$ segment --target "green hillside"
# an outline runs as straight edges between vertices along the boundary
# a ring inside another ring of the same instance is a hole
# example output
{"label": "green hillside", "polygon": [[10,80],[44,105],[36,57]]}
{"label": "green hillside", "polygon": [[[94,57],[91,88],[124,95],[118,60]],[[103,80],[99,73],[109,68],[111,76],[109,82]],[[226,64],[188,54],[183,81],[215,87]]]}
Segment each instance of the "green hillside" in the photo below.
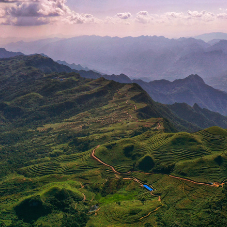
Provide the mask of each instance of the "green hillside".
{"label": "green hillside", "polygon": [[[227,158],[226,154],[227,146],[227,131],[218,127],[213,127],[193,133],[183,132],[177,132],[176,128],[196,127],[175,116],[168,108],[155,102],[137,84],[122,84],[100,78],[95,80],[82,78],[76,73],[70,73],[56,72],[49,74],[34,66],[41,61],[44,68],[48,65],[49,70],[54,69],[52,63],[39,56],[29,56],[10,59],[0,62],[2,69],[0,89],[0,220],[0,226],[22,227],[41,226],[86,226],[90,227],[101,226],[226,226],[227,192],[225,186]],[[144,188],[143,183],[155,190],[151,193]],[[22,75],[18,64],[26,66]],[[29,68],[27,61],[33,66]]]}

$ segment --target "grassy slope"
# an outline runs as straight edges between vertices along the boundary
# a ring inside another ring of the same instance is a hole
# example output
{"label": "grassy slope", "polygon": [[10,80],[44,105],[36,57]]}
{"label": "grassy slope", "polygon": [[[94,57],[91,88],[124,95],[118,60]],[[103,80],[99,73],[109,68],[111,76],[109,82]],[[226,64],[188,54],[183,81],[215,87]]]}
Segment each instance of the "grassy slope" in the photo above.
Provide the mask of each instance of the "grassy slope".
{"label": "grassy slope", "polygon": [[[68,188],[73,191],[76,186],[78,193],[86,194],[87,201],[93,198],[94,202],[72,201],[69,207],[78,206],[77,212],[87,213],[87,209],[93,204],[97,203],[93,190],[81,188],[81,184],[104,183],[106,178],[103,174],[99,164],[90,158],[90,149],[101,143],[118,140],[124,138],[130,138],[157,127],[158,123],[162,124],[163,119],[139,120],[137,110],[148,104],[136,103],[132,98],[140,94],[140,90],[134,89],[134,85],[123,85],[102,79],[90,80],[80,78],[75,74],[63,74],[56,77],[52,75],[45,77],[45,84],[41,82],[44,78],[34,81],[32,85],[33,91],[15,98],[12,92],[5,93],[4,108],[17,107],[23,110],[21,115],[11,117],[6,110],[3,114],[5,121],[2,126],[8,131],[1,133],[1,182],[0,186],[1,202],[1,211],[0,220],[9,225],[13,219],[14,226],[19,226],[17,219],[23,219],[28,223],[34,222],[57,226],[66,214],[70,221],[70,214],[74,218],[75,214],[61,209],[54,203],[46,200],[42,195],[53,188]],[[40,216],[33,217],[24,219],[24,214],[17,213],[16,206],[26,211],[30,203],[42,203]],[[67,107],[59,113],[59,106],[65,102],[75,102],[72,108]],[[44,116],[34,121],[34,117],[43,110]],[[28,84],[26,91],[30,90]]]}
{"label": "grassy slope", "polygon": [[[168,174],[185,177],[200,181],[210,182],[224,180],[226,175],[225,167],[226,163],[226,131],[216,127],[201,131],[193,134],[185,133],[174,133],[174,129],[168,121],[160,117],[163,113],[168,111],[155,103],[135,84],[121,84],[102,79],[92,80],[80,78],[76,73],[44,75],[36,69],[32,69],[31,76],[36,72],[38,76],[32,77],[32,82],[27,79],[13,79],[17,73],[8,73],[4,83],[13,85],[8,87],[2,83],[1,109],[0,160],[1,175],[0,184],[0,223],[3,222],[8,226],[67,226],[79,224],[82,226],[195,226],[199,223],[203,226],[214,226],[213,222],[225,225],[226,205],[226,194],[225,189],[207,186],[202,186],[172,178]],[[110,168],[104,166],[91,158],[91,152],[98,145],[102,145],[96,151],[96,155],[105,162],[112,165],[120,172],[133,171],[128,175],[115,175]],[[135,181],[122,178],[136,178],[155,188],[154,194],[150,194]],[[98,210],[91,209],[94,204],[98,204]],[[191,220],[187,220],[190,213]],[[212,168],[212,172],[207,170]]]}

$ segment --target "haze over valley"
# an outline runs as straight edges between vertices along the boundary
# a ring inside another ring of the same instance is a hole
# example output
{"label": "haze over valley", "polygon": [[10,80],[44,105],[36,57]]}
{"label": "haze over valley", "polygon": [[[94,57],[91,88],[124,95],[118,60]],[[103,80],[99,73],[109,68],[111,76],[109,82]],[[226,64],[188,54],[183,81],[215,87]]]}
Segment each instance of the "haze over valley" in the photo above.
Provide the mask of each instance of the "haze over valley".
{"label": "haze over valley", "polygon": [[198,39],[190,38],[170,39],[163,37],[152,36],[130,37],[121,38],[115,37],[82,36],[68,39],[62,39],[58,40],[54,39],[43,40],[32,42],[25,42],[11,43],[6,45],[6,49],[13,51],[19,51],[26,54],[43,53],[54,59],[83,65],[106,74],[125,74],[131,78],[142,79],[148,81],[159,79],[165,79],[172,80],[186,77],[191,74],[197,74],[209,82],[211,78],[225,76],[227,71],[227,67],[225,63],[227,58],[227,40],[218,41],[214,44],[210,44]]}

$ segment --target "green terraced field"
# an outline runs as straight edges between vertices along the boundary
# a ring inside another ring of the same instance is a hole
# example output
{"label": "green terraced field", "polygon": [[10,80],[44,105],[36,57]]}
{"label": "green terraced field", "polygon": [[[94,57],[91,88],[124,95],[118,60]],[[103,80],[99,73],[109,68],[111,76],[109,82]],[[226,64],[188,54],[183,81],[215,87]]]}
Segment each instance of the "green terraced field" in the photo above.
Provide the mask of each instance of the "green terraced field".
{"label": "green terraced field", "polygon": [[[185,127],[189,124],[173,116],[165,106],[155,103],[137,84],[121,84],[101,78],[94,80],[82,78],[76,73],[59,73],[47,74],[29,65],[22,57],[18,59],[11,59],[8,63],[0,61],[0,88],[0,117],[2,121],[0,125],[0,226],[19,227],[52,227],[85,226],[90,227],[108,226],[131,227],[138,226],[145,227],[156,226],[227,226],[226,220],[227,208],[227,194],[226,185],[220,184],[227,181],[227,131],[218,127],[214,127],[193,133],[177,132],[175,126]],[[45,63],[45,58],[38,56],[30,56],[28,61]],[[20,77],[19,67],[24,67],[27,76],[26,80]],[[155,189],[152,193],[145,189],[141,184],[145,184]],[[54,63],[48,62],[48,69]],[[170,121],[164,118],[170,115]],[[218,187],[213,187],[211,183],[215,183]],[[13,85],[8,87],[4,83]],[[203,185],[199,182],[209,183]]]}

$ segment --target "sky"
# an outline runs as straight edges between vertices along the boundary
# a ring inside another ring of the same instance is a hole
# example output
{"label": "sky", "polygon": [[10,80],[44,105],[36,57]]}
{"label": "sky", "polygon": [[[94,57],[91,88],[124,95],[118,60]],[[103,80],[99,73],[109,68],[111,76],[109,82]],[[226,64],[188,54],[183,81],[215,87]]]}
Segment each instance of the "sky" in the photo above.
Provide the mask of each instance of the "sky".
{"label": "sky", "polygon": [[213,32],[227,32],[227,0],[137,0],[0,0],[0,39],[4,39],[8,40],[14,37],[18,39],[32,39],[54,37],[70,37],[84,35],[117,36],[121,37],[130,36],[153,35],[164,36],[170,38],[188,37]]}

